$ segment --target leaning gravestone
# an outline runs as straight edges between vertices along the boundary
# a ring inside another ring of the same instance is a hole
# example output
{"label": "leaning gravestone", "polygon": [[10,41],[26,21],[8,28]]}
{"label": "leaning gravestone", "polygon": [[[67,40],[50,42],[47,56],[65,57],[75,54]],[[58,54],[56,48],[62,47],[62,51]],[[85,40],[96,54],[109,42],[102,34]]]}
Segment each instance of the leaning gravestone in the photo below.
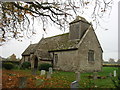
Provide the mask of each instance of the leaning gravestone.
{"label": "leaning gravestone", "polygon": [[45,70],[41,70],[41,75],[45,75],[46,73],[46,71]]}
{"label": "leaning gravestone", "polygon": [[26,88],[27,82],[27,77],[19,77],[19,88]]}
{"label": "leaning gravestone", "polygon": [[51,78],[51,73],[49,72],[47,72],[47,76],[46,77],[47,79]]}
{"label": "leaning gravestone", "polygon": [[114,77],[116,77],[116,70],[114,70]]}
{"label": "leaning gravestone", "polygon": [[53,74],[53,70],[52,67],[49,67],[49,73],[52,74]]}
{"label": "leaning gravestone", "polygon": [[78,81],[73,81],[75,82],[72,82],[70,86],[72,90],[73,89],[74,90],[75,88],[79,88],[79,84]]}
{"label": "leaning gravestone", "polygon": [[94,72],[93,75],[93,79],[97,79],[97,72]]}

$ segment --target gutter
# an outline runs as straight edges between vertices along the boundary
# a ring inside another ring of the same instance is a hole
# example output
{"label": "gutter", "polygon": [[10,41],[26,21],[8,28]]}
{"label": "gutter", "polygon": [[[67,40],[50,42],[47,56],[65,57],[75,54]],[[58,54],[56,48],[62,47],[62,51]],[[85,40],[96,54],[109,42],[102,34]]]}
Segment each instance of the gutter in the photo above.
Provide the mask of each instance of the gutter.
{"label": "gutter", "polygon": [[65,49],[57,50],[51,50],[47,52],[55,52],[66,51],[77,50],[79,48],[73,48],[69,49]]}

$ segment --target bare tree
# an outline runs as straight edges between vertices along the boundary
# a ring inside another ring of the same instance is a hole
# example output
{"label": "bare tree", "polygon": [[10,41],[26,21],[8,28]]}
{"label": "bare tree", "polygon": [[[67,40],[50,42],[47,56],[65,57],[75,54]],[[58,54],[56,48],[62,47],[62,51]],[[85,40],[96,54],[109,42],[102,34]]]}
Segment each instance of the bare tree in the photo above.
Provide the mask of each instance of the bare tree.
{"label": "bare tree", "polygon": [[71,19],[75,18],[75,16],[85,13],[85,11],[87,12],[90,7],[92,14],[91,12],[90,16],[92,19],[94,23],[95,21],[98,26],[99,24],[99,20],[100,18],[101,20],[105,13],[110,13],[110,12],[112,8],[113,0],[36,0],[33,2],[0,2],[0,37],[0,42],[4,42],[9,39],[14,38],[22,38],[25,36],[29,37],[34,34],[35,34],[34,27],[34,21],[39,19],[39,20],[42,24],[43,30],[46,31],[46,29],[47,25],[51,23],[59,26],[61,29],[65,29],[66,26],[68,26],[68,21]]}

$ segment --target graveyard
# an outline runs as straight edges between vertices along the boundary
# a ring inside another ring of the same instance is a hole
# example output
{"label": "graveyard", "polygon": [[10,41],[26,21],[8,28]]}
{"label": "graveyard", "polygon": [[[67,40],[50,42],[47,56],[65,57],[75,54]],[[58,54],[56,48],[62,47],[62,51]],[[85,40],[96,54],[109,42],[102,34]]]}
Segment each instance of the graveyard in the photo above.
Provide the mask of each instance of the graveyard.
{"label": "graveyard", "polygon": [[42,71],[37,71],[35,75],[32,74],[31,70],[7,70],[3,69],[2,72],[2,88],[71,88],[71,84],[72,82],[75,83],[74,81],[78,79],[78,88],[115,88],[114,83],[113,85],[112,79],[116,80],[117,79],[118,69],[117,67],[103,67],[102,71],[101,72],[89,73],[80,73],[79,76],[76,77],[76,73],[74,72],[55,71],[50,72]]}

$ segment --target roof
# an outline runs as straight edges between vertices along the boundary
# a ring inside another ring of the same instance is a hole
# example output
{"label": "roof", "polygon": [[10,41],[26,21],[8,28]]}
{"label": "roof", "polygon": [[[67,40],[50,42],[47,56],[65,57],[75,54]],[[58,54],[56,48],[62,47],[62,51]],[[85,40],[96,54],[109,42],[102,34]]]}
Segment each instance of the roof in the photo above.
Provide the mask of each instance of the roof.
{"label": "roof", "polygon": [[30,55],[31,52],[32,54],[35,50],[35,46],[38,44],[30,44],[27,48],[22,54],[23,55]]}
{"label": "roof", "polygon": [[42,38],[38,44],[37,44],[35,48],[36,48],[35,55],[36,55],[41,58],[50,58],[50,56],[48,52],[56,51],[63,50],[61,51],[65,50],[69,50],[76,49],[77,48],[77,44],[78,44],[80,40],[79,39],[75,40],[70,40],[69,37],[69,33],[64,33],[66,34],[62,34],[51,37],[46,38]]}
{"label": "roof", "polygon": [[[79,45],[80,45],[87,34],[90,28],[91,30],[92,28],[92,26],[90,25],[80,39],[78,39],[70,40],[69,35],[69,33],[62,34],[46,38],[42,38],[39,42],[38,44],[32,44],[24,51],[22,55],[30,55],[28,54],[33,53],[39,57],[41,59],[48,60],[46,59],[51,60],[52,60],[52,57],[50,57],[50,53],[49,52],[63,51],[70,50],[74,50],[78,49]],[[78,16],[74,21],[69,24],[71,24],[75,22],[82,21],[86,22],[87,23],[88,23],[85,18]]]}
{"label": "roof", "polygon": [[38,44],[38,46],[35,46],[40,48],[38,49],[50,51],[59,50],[63,50],[76,48],[76,45],[79,43],[80,39],[74,40],[70,40],[69,37],[69,33],[64,33],[66,34],[63,34],[51,37],[41,39],[41,40]]}

